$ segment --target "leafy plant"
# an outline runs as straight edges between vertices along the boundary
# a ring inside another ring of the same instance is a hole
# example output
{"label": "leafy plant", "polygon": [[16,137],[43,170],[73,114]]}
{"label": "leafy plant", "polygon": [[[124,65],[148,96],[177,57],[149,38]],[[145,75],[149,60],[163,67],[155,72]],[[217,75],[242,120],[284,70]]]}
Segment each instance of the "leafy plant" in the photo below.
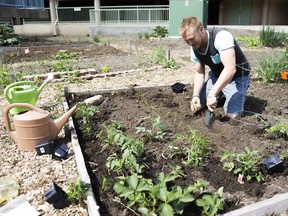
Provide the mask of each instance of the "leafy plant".
{"label": "leafy plant", "polygon": [[66,71],[70,71],[72,70],[72,66],[69,65],[67,61],[63,60],[61,61],[60,61],[52,65],[52,72]]}
{"label": "leafy plant", "polygon": [[232,152],[225,151],[222,157],[221,156],[221,161],[227,161],[223,164],[224,168],[231,172],[233,171],[234,174],[240,174],[244,176],[247,180],[247,181],[251,181],[254,178],[259,182],[263,181],[264,179],[263,175],[260,170],[259,166],[261,158],[261,154],[256,150],[252,151],[246,146],[244,149],[244,151],[240,153]]}
{"label": "leafy plant", "polygon": [[196,201],[196,205],[202,207],[203,209],[202,213],[205,215],[210,216],[214,216],[218,214],[216,213],[222,210],[223,210],[223,202],[224,204],[223,195],[223,187],[220,187],[216,193],[214,194],[205,194],[200,197],[202,198],[198,198]]}
{"label": "leafy plant", "polygon": [[152,55],[153,63],[162,65],[164,68],[168,68],[175,69],[179,68],[179,67],[176,62],[175,59],[172,58],[171,60],[166,58],[166,52],[163,46],[160,46],[152,48]]}
{"label": "leafy plant", "polygon": [[276,53],[271,54],[266,57],[263,58],[258,61],[258,68],[259,68],[257,72],[258,77],[260,77],[263,81],[267,83],[278,82],[282,82],[282,80],[280,74],[280,70],[287,67],[287,61],[288,59],[286,55],[287,51],[287,49],[284,55],[282,54]]}
{"label": "leafy plant", "polygon": [[[187,135],[177,134],[175,139],[173,141],[173,147],[170,154],[170,157],[179,156],[184,156],[184,164],[187,166],[193,165],[194,166],[200,166],[202,163],[202,159],[207,155],[209,151],[208,144],[209,144],[207,138],[198,135],[196,130],[190,130],[190,133]],[[188,145],[190,147],[185,147]]]}
{"label": "leafy plant", "polygon": [[239,36],[235,36],[235,40],[240,41],[246,42],[245,47],[250,48],[257,48],[261,46],[260,39],[259,35],[258,37],[253,36],[241,35]]}
{"label": "leafy plant", "polygon": [[20,36],[17,34],[13,34],[13,27],[9,24],[0,24],[0,45],[2,46],[14,44],[19,44],[21,41],[21,36]]}
{"label": "leafy plant", "polygon": [[100,39],[98,35],[94,35],[93,37],[93,41],[96,43],[100,43]]}
{"label": "leafy plant", "polygon": [[9,72],[8,73],[8,69],[5,67],[0,67],[0,92],[3,93],[3,91],[5,88],[7,86],[12,83],[12,79]]}
{"label": "leafy plant", "polygon": [[288,38],[286,33],[278,31],[273,27],[269,26],[263,26],[261,31],[260,34],[260,40],[263,46],[273,47],[277,47],[286,45],[288,41]]}
{"label": "leafy plant", "polygon": [[106,66],[103,66],[99,69],[103,72],[110,72],[110,70],[111,70],[109,66],[105,65]]}
{"label": "leafy plant", "polygon": [[73,204],[79,204],[83,205],[88,194],[89,193],[90,185],[81,181],[80,179],[76,179],[78,180],[75,182],[70,183],[69,187],[68,188],[66,194],[67,192],[68,200]]}
{"label": "leafy plant", "polygon": [[265,130],[264,132],[265,136],[272,136],[276,138],[279,137],[288,138],[288,124],[283,122],[281,122],[279,123],[274,125],[266,129]]}
{"label": "leafy plant", "polygon": [[150,121],[147,123],[151,126],[149,127],[136,127],[136,134],[140,133],[144,133],[146,138],[149,140],[147,141],[155,139],[158,140],[159,140],[163,139],[166,134],[165,130],[165,126],[161,121],[159,116],[156,118],[154,118],[150,116],[146,117],[145,117],[141,120],[145,121],[146,120]]}
{"label": "leafy plant", "polygon": [[79,58],[82,54],[81,52],[68,52],[65,50],[59,50],[53,57],[53,58],[58,60],[69,59],[75,59]]}
{"label": "leafy plant", "polygon": [[85,103],[86,102],[78,102],[77,105],[78,112],[77,110],[76,115],[77,118],[82,117],[83,119],[83,126],[82,131],[84,129],[86,135],[89,136],[91,135],[92,121],[92,119],[96,113],[100,112],[97,106],[90,105]]}
{"label": "leafy plant", "polygon": [[168,33],[168,32],[167,28],[163,26],[156,26],[152,31],[151,36],[156,37],[166,37]]}

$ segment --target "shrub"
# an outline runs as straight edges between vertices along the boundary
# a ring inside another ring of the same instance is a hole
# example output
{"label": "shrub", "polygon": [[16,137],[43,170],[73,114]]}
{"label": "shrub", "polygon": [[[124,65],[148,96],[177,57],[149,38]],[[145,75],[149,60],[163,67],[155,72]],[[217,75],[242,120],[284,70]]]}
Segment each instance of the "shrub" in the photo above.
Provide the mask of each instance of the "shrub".
{"label": "shrub", "polygon": [[13,29],[11,25],[7,24],[1,24],[0,27],[0,45],[2,46],[14,44],[19,44],[21,40],[21,37],[19,35],[15,34],[13,34]]}

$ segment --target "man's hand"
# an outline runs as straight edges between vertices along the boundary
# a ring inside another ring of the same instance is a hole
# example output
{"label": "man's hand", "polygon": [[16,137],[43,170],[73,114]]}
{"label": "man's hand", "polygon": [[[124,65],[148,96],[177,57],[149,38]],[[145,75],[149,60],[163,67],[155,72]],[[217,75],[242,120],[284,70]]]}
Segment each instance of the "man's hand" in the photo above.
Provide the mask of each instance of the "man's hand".
{"label": "man's hand", "polygon": [[209,111],[213,112],[214,110],[217,106],[217,100],[216,96],[209,96],[208,94],[207,101],[207,106],[209,110]]}
{"label": "man's hand", "polygon": [[190,104],[190,108],[193,113],[194,113],[201,109],[200,99],[199,96],[193,96],[193,97]]}

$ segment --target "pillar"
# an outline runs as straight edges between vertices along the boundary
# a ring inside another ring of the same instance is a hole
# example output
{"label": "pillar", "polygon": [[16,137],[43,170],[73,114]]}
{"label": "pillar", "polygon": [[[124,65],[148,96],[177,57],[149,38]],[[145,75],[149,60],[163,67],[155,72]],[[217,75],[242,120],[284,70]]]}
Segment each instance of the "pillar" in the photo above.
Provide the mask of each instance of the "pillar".
{"label": "pillar", "polygon": [[53,36],[57,36],[57,25],[58,21],[57,12],[57,0],[49,0],[49,4],[50,10],[51,21]]}
{"label": "pillar", "polygon": [[94,4],[95,16],[95,25],[98,26],[100,22],[100,0],[94,0]]}

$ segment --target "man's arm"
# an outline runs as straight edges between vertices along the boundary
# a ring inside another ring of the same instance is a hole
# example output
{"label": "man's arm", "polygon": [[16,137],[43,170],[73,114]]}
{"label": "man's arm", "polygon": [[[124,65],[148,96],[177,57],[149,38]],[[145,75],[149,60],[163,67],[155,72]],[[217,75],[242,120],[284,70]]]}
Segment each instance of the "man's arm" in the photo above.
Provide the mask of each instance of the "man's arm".
{"label": "man's arm", "polygon": [[194,83],[194,87],[193,96],[200,96],[200,93],[203,87],[203,86],[205,79],[205,66],[199,62],[196,62],[195,64],[195,68]]}
{"label": "man's arm", "polygon": [[224,66],[224,68],[221,73],[215,84],[213,86],[208,94],[208,97],[214,97],[231,81],[233,77],[236,72],[236,57],[234,47],[232,47],[225,50],[224,50],[220,53],[220,57],[221,61]]}

